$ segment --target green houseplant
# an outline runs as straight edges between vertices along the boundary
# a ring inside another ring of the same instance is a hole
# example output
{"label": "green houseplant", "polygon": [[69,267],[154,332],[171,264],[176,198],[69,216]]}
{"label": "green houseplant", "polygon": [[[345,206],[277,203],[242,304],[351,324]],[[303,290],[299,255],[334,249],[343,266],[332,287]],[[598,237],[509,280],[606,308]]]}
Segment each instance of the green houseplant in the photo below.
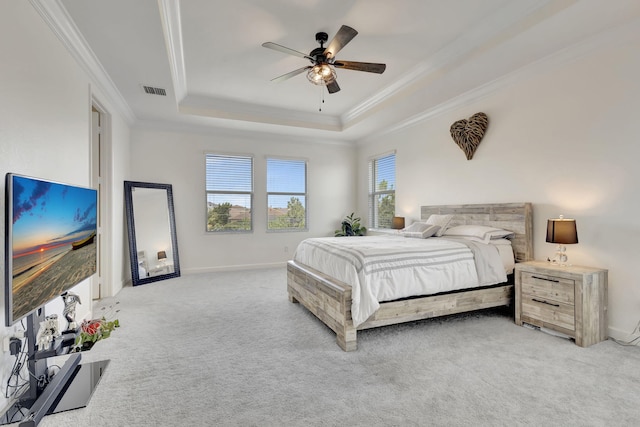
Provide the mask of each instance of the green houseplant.
{"label": "green houseplant", "polygon": [[353,212],[343,220],[341,224],[341,229],[335,231],[335,237],[354,236],[364,236],[366,233],[366,228],[360,224],[361,218],[355,217]]}

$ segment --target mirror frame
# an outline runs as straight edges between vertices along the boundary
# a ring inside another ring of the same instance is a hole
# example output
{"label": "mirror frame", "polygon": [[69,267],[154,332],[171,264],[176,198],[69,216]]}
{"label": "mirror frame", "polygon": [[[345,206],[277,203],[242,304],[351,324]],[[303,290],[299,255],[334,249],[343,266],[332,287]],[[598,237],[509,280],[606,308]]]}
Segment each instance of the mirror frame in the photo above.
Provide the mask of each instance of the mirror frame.
{"label": "mirror frame", "polygon": [[[127,222],[132,282],[133,286],[141,285],[177,277],[180,277],[180,269],[177,238],[175,223],[174,204],[171,184],[166,184],[152,183],[133,181],[124,181],[125,203]],[[150,277],[143,278],[139,278],[137,242],[136,239],[134,213],[133,199],[132,194],[135,188],[142,188],[166,190],[167,196],[167,203],[173,256],[174,272]]]}

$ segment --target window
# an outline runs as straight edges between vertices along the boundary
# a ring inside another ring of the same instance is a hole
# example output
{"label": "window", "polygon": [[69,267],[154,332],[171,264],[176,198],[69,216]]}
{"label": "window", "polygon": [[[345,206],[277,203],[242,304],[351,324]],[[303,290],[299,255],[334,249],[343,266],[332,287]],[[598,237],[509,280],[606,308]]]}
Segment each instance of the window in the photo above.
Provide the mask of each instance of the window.
{"label": "window", "polygon": [[268,209],[267,230],[306,230],[307,221],[306,210],[307,195],[306,190],[306,160],[291,160],[267,158],[267,203]]}
{"label": "window", "polygon": [[207,231],[212,232],[244,232],[252,230],[253,169],[253,158],[248,156],[241,156],[206,154],[206,177]]}
{"label": "window", "polygon": [[369,213],[369,228],[391,228],[392,224],[392,219],[395,215],[395,153],[376,158],[370,160],[368,169],[369,181],[369,199],[368,203]]}

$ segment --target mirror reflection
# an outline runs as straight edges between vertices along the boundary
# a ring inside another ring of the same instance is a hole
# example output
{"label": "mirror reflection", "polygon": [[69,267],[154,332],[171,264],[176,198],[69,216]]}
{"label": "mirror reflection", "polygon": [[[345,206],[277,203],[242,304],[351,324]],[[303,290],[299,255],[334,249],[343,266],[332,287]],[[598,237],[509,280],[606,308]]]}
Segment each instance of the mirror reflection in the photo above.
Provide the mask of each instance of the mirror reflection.
{"label": "mirror reflection", "polygon": [[137,285],[180,276],[173,207],[172,189],[170,184],[159,184],[125,181],[125,191],[127,210],[132,278],[133,284]]}

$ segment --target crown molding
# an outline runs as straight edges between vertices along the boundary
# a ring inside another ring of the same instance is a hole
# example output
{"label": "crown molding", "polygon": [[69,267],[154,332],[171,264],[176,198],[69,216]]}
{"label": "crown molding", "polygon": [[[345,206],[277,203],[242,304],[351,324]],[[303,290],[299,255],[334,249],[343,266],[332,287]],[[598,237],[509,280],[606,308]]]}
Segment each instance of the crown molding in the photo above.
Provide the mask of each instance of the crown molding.
{"label": "crown molding", "polygon": [[398,123],[376,134],[377,136],[390,134],[400,131],[454,110],[478,101],[498,91],[518,83],[549,72],[565,64],[576,61],[597,50],[616,46],[623,42],[638,39],[637,29],[640,28],[640,19],[636,19],[624,25],[601,32],[540,59],[483,85],[461,94]]}
{"label": "crown molding", "polygon": [[317,114],[293,110],[270,107],[266,108],[263,106],[228,100],[188,95],[179,105],[179,111],[184,114],[188,114],[225,119],[240,120],[277,125],[342,132],[343,128],[339,118],[335,116]]}
{"label": "crown molding", "polygon": [[427,61],[423,61],[390,85],[342,115],[341,120],[346,128],[357,121],[360,117],[404,91],[442,69],[449,67],[482,46],[493,41],[504,31],[509,27],[540,10],[548,6],[551,0],[543,0],[535,2],[510,2],[501,9],[499,13],[487,18],[482,24],[476,26],[437,52]]}
{"label": "crown molding", "polygon": [[[207,99],[188,94],[181,29],[179,0],[158,0],[178,111],[183,113],[236,121],[247,120],[260,124],[321,130],[339,134],[366,118],[373,119],[373,113],[384,107],[388,108],[410,93],[414,97],[427,87],[426,82],[444,69],[463,66],[462,60],[480,49],[493,49],[503,42],[501,33],[506,32],[516,33],[537,24],[562,9],[571,7],[578,0],[542,0],[534,2],[508,2],[499,14],[493,15],[436,53],[430,60],[420,63],[392,84],[340,116],[320,116],[293,110],[277,109],[265,109],[260,106],[219,99]],[[627,24],[600,33],[441,103],[401,121],[375,134],[382,135],[396,132],[481,99],[505,87],[547,71],[566,62],[577,59],[600,47],[614,45],[624,38],[635,37],[640,20],[636,19]],[[30,0],[31,4],[89,77],[92,83],[123,117],[130,126],[136,123],[138,119],[76,26],[60,0]],[[357,140],[366,140],[366,136]]]}
{"label": "crown molding", "polygon": [[59,0],[30,0],[32,5],[80,66],[113,106],[121,113],[127,123],[131,126],[136,120],[136,116],[93,52],[64,7]]}
{"label": "crown molding", "polygon": [[175,97],[178,104],[187,97],[187,93],[186,70],[184,58],[181,23],[179,0],[158,0],[163,30],[170,68],[173,81]]}
{"label": "crown molding", "polygon": [[[243,123],[237,126],[227,126],[231,121],[225,121],[225,124],[211,126],[211,124],[199,121],[199,117],[193,116],[189,122],[185,122],[166,120],[162,121],[156,120],[148,120],[142,119],[137,121],[133,128],[135,130],[155,132],[168,132],[184,134],[203,135],[227,138],[238,138],[253,142],[257,140],[263,142],[272,140],[277,142],[332,145],[337,146],[355,147],[355,142],[350,140],[337,139],[318,135],[316,136],[306,134],[290,134],[283,132],[281,125],[275,125],[271,128],[266,128],[260,124],[247,125]],[[291,129],[293,128],[284,126],[284,128]]]}

